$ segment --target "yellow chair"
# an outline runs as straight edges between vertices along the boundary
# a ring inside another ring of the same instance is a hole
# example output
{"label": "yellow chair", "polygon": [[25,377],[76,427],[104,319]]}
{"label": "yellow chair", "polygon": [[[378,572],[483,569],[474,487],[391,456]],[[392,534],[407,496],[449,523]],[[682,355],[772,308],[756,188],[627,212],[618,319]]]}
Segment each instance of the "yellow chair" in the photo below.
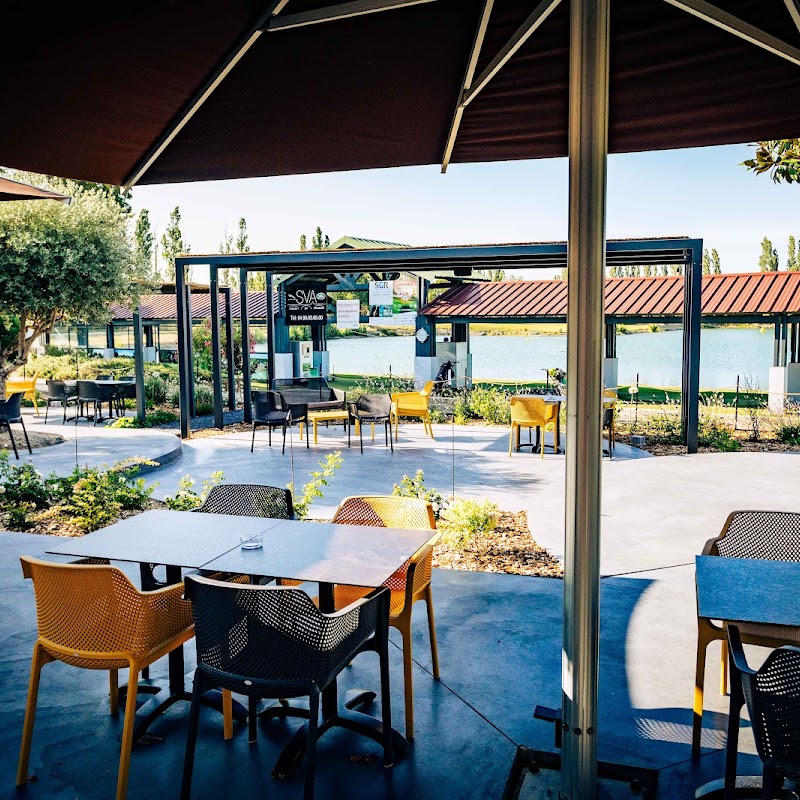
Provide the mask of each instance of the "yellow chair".
{"label": "yellow chair", "polygon": [[616,441],[616,429],[615,425],[616,413],[616,404],[618,397],[616,390],[612,389],[605,389],[603,392],[603,430],[607,431],[609,442],[609,456],[613,457],[613,451]]}
{"label": "yellow chair", "polygon": [[[800,562],[800,513],[769,511],[736,511],[729,515],[720,534],[706,543],[702,555],[709,556],[764,559]],[[698,617],[698,627],[692,744],[692,752],[696,755],[700,753],[704,694],[704,685],[707,647],[712,641],[721,640],[721,655],[720,692],[726,695],[728,687],[728,651],[727,624],[723,620],[720,625],[711,620]],[[743,643],[773,648],[789,645],[800,646],[800,627],[739,622],[738,626]]]}
{"label": "yellow chair", "polygon": [[[390,624],[401,632],[403,643],[406,738],[410,740],[414,737],[412,663],[412,641],[411,624],[413,603],[424,599],[427,608],[433,675],[437,681],[440,675],[431,582],[433,544],[429,544],[422,548],[384,583],[391,589],[390,610]],[[432,507],[429,502],[413,498],[386,496],[354,496],[343,499],[332,522],[344,524],[427,530],[435,530],[436,525]],[[335,608],[340,610],[373,591],[370,587],[336,586],[334,592]]]}
{"label": "yellow chair", "polygon": [[12,377],[6,380],[6,393],[8,397],[11,393],[21,392],[25,392],[24,399],[28,400],[32,402],[35,410],[35,415],[39,417],[39,412],[36,395],[36,382],[38,378],[38,373],[35,373],[32,378]]}
{"label": "yellow chair", "polygon": [[395,441],[398,441],[400,416],[422,418],[426,433],[434,440],[434,436],[430,417],[429,404],[430,397],[436,381],[428,381],[422,390],[417,392],[396,393],[392,395],[391,419],[393,420],[395,428]]}
{"label": "yellow chair", "polygon": [[182,583],[151,592],[142,592],[135,588],[123,572],[113,566],[55,563],[24,556],[21,560],[24,577],[33,579],[36,602],[39,635],[34,646],[29,689],[16,779],[17,787],[28,781],[28,767],[41,669],[47,662],[58,661],[81,668],[110,671],[110,713],[117,714],[119,700],[118,669],[129,667],[129,676],[116,796],[117,800],[124,800],[126,795],[135,720],[139,672],[193,636],[193,618],[190,604],[182,599],[184,588]]}
{"label": "yellow chair", "polygon": [[522,428],[540,428],[540,457],[543,458],[545,446],[545,430],[548,425],[553,425],[555,440],[555,450],[558,451],[559,447],[557,422],[558,418],[559,406],[555,404],[548,404],[543,398],[535,396],[528,397],[512,397],[510,401],[511,411],[511,426],[509,446],[509,456],[520,449],[520,432]]}

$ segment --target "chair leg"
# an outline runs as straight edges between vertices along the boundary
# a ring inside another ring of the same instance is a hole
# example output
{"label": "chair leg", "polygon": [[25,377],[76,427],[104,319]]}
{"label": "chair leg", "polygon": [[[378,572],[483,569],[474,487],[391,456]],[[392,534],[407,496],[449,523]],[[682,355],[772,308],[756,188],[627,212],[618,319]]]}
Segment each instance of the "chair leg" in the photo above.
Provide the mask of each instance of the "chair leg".
{"label": "chair leg", "polygon": [[257,743],[258,733],[258,728],[257,726],[258,718],[257,714],[258,710],[258,698],[251,696],[248,699],[248,742],[250,745]]}
{"label": "chair leg", "polygon": [[720,674],[720,694],[724,696],[728,694],[729,690],[729,663],[728,644],[727,640],[721,640],[721,647]]}
{"label": "chair leg", "polygon": [[286,425],[283,425],[282,430],[283,434],[282,447],[282,455],[285,454],[286,433],[287,427]]}
{"label": "chair leg", "polygon": [[316,762],[316,747],[318,735],[319,701],[319,692],[312,692],[309,697],[309,712],[308,729],[306,751],[306,771],[304,791],[304,800],[313,800]]}
{"label": "chair leg", "polygon": [[28,450],[29,450],[29,454],[32,454],[32,450],[31,447],[26,428],[24,424],[24,420],[20,416],[20,423],[22,427],[24,436]]}
{"label": "chair leg", "polygon": [[363,453],[363,426],[359,424],[359,432],[360,448],[362,455]]}
{"label": "chair leg", "polygon": [[352,447],[351,446],[351,438],[352,422],[350,422],[347,426],[348,444],[348,448]]}
{"label": "chair leg", "polygon": [[693,706],[692,755],[700,755],[701,745],[702,724],[704,693],[704,684],[706,661],[706,653],[708,645],[714,637],[708,634],[712,633],[707,629],[708,624],[703,620],[698,620],[698,632],[695,682]]}
{"label": "chair leg", "polygon": [[395,441],[399,441],[399,416],[396,412],[394,418],[395,440]]}
{"label": "chair leg", "polygon": [[[195,673],[190,712],[181,790],[181,800],[189,800],[191,789],[197,734],[199,719],[200,703],[203,692],[203,683],[201,674],[199,670]],[[222,695],[224,701],[225,693]]]}
{"label": "chair leg", "polygon": [[410,623],[410,618],[403,620],[399,629],[402,635],[403,643],[404,685],[405,713],[406,740],[413,741],[414,733],[413,706],[413,682],[412,637]]}
{"label": "chair leg", "polygon": [[252,454],[254,450],[254,442],[256,427],[255,423],[253,423],[252,428],[251,450]]}
{"label": "chair leg", "polygon": [[509,442],[509,457],[511,457],[513,452],[513,446],[515,430],[515,425],[512,421],[511,426]]}
{"label": "chair leg", "polygon": [[49,411],[50,402],[49,398],[46,402],[46,406],[44,424],[47,424],[48,413]]}
{"label": "chair leg", "polygon": [[124,724],[121,743],[120,761],[117,787],[116,800],[125,800],[127,789],[134,730],[136,719],[136,704],[138,688],[139,671],[131,666],[129,673],[129,677],[127,693]]}
{"label": "chair leg", "polygon": [[301,431],[305,428],[305,437],[307,448],[308,449],[310,449],[309,434],[308,428],[306,423],[300,423],[300,427]]}
{"label": "chair leg", "polygon": [[111,669],[109,672],[109,686],[110,708],[110,714],[114,716],[118,715],[119,709],[119,697],[118,674],[118,669]]}
{"label": "chair leg", "polygon": [[781,776],[774,766],[765,765],[763,769],[763,777],[762,800],[773,800],[781,796],[781,790],[784,782],[782,774]]}
{"label": "chair leg", "polygon": [[387,422],[388,428],[388,436],[389,444],[392,454],[393,452],[393,445],[394,443],[391,436],[391,426],[390,422]]}
{"label": "chair leg", "polygon": [[378,651],[380,667],[381,697],[382,730],[383,734],[384,768],[393,766],[392,724],[391,719],[391,695],[389,681],[388,631],[383,627],[382,640]]}
{"label": "chair leg", "polygon": [[436,636],[432,589],[429,584],[425,592],[425,600],[428,619],[433,675],[436,680],[440,680],[440,673],[437,641]]}
{"label": "chair leg", "polygon": [[28,768],[37,701],[41,669],[44,664],[52,660],[38,642],[34,647],[31,666],[31,670],[28,695],[26,707],[16,780],[16,785],[21,786],[27,783],[28,777]]}
{"label": "chair leg", "polygon": [[233,738],[233,725],[232,702],[232,695],[230,691],[226,689],[222,689],[223,726],[223,732],[224,740],[228,741]]}
{"label": "chair leg", "polygon": [[10,423],[6,422],[4,423],[8,433],[16,460],[19,460],[19,456]]}

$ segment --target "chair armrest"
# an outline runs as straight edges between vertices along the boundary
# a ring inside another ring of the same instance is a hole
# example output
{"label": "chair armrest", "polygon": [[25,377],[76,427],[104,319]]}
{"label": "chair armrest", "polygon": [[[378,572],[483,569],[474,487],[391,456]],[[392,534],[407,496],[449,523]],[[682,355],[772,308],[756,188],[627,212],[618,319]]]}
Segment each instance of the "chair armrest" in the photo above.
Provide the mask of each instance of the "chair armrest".
{"label": "chair armrest", "polygon": [[[419,549],[409,561],[406,577],[406,588],[405,607],[409,608],[417,591],[423,588],[431,579],[432,559],[434,543],[429,543]],[[439,535],[436,540],[438,541]]]}
{"label": "chair armrest", "polygon": [[151,650],[167,641],[193,625],[192,607],[189,601],[183,599],[184,591],[184,583],[178,583],[155,591],[137,592],[139,601],[136,617],[136,642],[145,651]]}
{"label": "chair armrest", "polygon": [[346,392],[343,390],[335,389],[331,389],[334,399],[341,402],[343,407],[345,406],[346,402]]}

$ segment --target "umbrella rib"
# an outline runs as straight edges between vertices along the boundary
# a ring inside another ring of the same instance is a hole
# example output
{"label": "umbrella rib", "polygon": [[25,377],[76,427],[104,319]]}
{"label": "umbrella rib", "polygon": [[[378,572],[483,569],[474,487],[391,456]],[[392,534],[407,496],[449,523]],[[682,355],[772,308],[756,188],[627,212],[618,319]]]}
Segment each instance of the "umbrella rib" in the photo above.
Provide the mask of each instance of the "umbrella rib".
{"label": "umbrella rib", "polygon": [[800,0],[783,0],[795,25],[800,32]]}
{"label": "umbrella rib", "polygon": [[272,18],[266,28],[271,32],[289,29],[327,22],[347,19],[357,16],[412,6],[426,3],[435,2],[435,0],[351,0],[351,1],[323,8]]}
{"label": "umbrella rib", "polygon": [[441,172],[445,173],[450,161],[465,107],[462,102],[465,94],[471,86],[484,40],[489,21],[493,8],[494,0],[484,0],[480,21],[476,32],[462,85],[459,93],[457,106],[454,112],[443,154]]}
{"label": "umbrella rib", "polygon": [[[669,4],[681,9],[746,41],[793,63],[800,66],[800,49],[794,47],[704,0],[664,0]],[[800,19],[800,10],[795,2],[791,3]],[[788,8],[791,0],[785,0]]]}

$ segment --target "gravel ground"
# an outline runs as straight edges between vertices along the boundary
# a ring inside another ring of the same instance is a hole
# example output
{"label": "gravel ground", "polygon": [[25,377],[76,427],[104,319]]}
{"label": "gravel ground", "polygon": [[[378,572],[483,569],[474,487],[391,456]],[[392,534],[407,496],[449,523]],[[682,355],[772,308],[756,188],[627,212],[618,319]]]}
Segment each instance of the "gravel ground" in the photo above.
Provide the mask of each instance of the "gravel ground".
{"label": "gravel ground", "polygon": [[[32,449],[46,447],[62,443],[66,441],[64,437],[58,434],[52,433],[43,433],[28,430],[28,435]],[[19,450],[27,452],[27,447],[22,429],[14,427],[13,429],[14,440]],[[6,449],[11,451],[11,443],[7,433],[0,433],[0,449]]]}

